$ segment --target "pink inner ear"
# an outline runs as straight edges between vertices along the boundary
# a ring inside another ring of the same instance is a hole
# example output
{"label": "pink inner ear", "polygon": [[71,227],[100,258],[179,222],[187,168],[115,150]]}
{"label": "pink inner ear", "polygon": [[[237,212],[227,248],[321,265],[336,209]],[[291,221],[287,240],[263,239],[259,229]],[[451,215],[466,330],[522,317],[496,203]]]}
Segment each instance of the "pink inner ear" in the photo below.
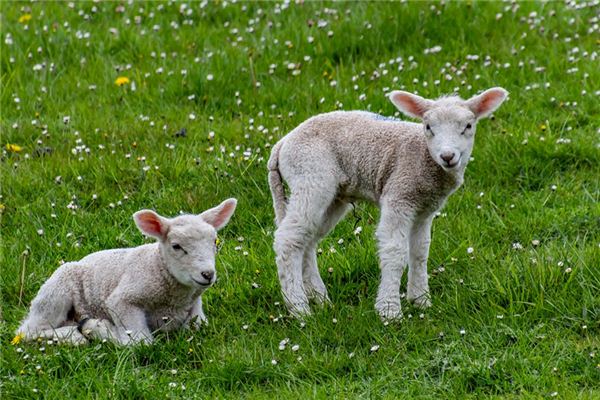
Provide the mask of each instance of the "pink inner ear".
{"label": "pink inner ear", "polygon": [[215,227],[221,227],[230,217],[235,207],[235,203],[226,203],[223,207],[215,216],[211,224]]}
{"label": "pink inner ear", "polygon": [[427,111],[424,104],[414,97],[403,93],[393,94],[393,99],[398,106],[406,112],[416,116],[422,117],[425,112]]}
{"label": "pink inner ear", "polygon": [[484,115],[489,113],[495,109],[503,99],[506,94],[501,91],[493,90],[483,94],[479,100],[475,104],[473,110],[476,115]]}
{"label": "pink inner ear", "polygon": [[142,214],[138,216],[138,222],[141,229],[146,233],[150,235],[158,236],[162,236],[162,226],[159,220],[154,215],[147,213],[149,214]]}

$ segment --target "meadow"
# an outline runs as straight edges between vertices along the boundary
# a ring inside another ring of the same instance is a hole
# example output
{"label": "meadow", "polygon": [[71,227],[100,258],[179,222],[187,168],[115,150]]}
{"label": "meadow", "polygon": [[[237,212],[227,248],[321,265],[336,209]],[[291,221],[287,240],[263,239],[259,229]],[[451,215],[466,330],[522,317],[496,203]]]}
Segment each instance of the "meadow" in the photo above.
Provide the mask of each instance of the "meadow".
{"label": "meadow", "polygon": [[[600,2],[580,2],[230,2],[0,2],[1,253],[0,394],[3,399],[156,398],[509,398],[600,399]],[[494,85],[506,88],[511,96],[492,118],[479,123],[473,158],[467,169],[464,183],[434,221],[429,267],[433,306],[422,312],[404,302],[404,321],[384,325],[373,308],[380,273],[373,234],[379,211],[361,202],[320,245],[319,266],[333,303],[301,322],[288,316],[281,297],[272,248],[274,218],[266,176],[266,163],[272,144],[306,118],[326,111],[364,109],[390,116],[399,115],[384,94],[397,88],[432,98],[455,92],[465,98]],[[136,228],[130,215],[146,207],[165,215],[201,211],[229,197],[239,198],[238,208],[229,225],[220,232],[221,247],[217,259],[218,282],[202,296],[210,324],[199,331],[160,335],[154,345],[125,348],[99,342],[83,347],[58,346],[45,341],[31,344],[13,342],[14,332],[40,286],[60,264],[102,249],[137,245],[148,242]]]}

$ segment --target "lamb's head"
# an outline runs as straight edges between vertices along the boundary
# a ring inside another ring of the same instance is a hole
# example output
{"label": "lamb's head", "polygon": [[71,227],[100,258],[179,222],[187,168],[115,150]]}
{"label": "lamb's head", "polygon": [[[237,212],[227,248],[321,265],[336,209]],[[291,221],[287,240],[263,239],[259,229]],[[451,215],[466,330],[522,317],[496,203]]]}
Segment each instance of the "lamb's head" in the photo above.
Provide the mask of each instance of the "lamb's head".
{"label": "lamb's head", "polygon": [[499,107],[509,94],[505,89],[497,87],[489,89],[482,93],[467,100],[462,99],[456,96],[445,97],[435,100],[429,100],[411,93],[400,91],[394,91],[389,94],[390,100],[400,111],[409,116],[422,120],[430,156],[442,167],[446,170],[453,170],[463,168],[468,163],[473,146],[476,124],[479,119],[487,117]]}
{"label": "lamb's head", "polygon": [[143,234],[157,238],[161,256],[168,270],[175,279],[186,286],[204,288],[211,286],[216,280],[215,260],[217,231],[227,224],[236,207],[237,200],[233,198],[226,200],[216,207],[209,209],[198,215],[182,215],[172,218],[165,218],[150,210],[142,210],[135,213],[134,218],[136,224]]}

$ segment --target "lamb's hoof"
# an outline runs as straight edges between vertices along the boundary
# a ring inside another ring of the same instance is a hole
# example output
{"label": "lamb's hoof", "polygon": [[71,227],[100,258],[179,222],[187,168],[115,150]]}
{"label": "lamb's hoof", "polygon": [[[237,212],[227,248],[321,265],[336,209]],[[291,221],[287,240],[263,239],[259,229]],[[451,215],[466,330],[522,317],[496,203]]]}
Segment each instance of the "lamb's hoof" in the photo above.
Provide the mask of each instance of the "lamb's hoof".
{"label": "lamb's hoof", "polygon": [[385,322],[400,321],[403,317],[402,311],[398,303],[393,303],[385,301],[380,301],[376,303],[375,307],[381,319]]}
{"label": "lamb's hoof", "polygon": [[421,309],[426,309],[431,307],[432,305],[431,301],[428,295],[424,295],[419,297],[411,299],[409,297],[409,300],[416,308]]}
{"label": "lamb's hoof", "polygon": [[208,321],[206,317],[195,317],[190,323],[188,327],[190,329],[196,331],[200,330],[204,327],[208,326],[209,325]]}
{"label": "lamb's hoof", "polygon": [[87,338],[80,334],[78,335],[72,335],[69,342],[71,344],[77,346],[87,345],[89,342]]}
{"label": "lamb's hoof", "polygon": [[112,332],[109,326],[107,326],[107,321],[102,319],[86,319],[80,326],[80,330],[83,335],[88,339],[103,339],[112,338]]}

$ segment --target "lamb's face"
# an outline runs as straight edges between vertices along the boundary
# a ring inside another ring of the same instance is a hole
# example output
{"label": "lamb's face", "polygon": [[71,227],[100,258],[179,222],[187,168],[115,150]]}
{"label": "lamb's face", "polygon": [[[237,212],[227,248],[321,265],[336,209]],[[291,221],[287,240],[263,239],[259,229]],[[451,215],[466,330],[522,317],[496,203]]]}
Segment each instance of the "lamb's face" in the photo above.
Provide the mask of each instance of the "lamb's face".
{"label": "lamb's face", "polygon": [[163,259],[170,273],[181,283],[187,286],[206,288],[212,285],[216,280],[215,258],[217,233],[214,227],[203,220],[200,216],[184,215],[171,220],[165,239],[159,242]]}
{"label": "lamb's face", "polygon": [[428,148],[431,156],[438,164],[446,170],[450,170],[462,167],[466,165],[470,157],[474,143],[475,129],[477,121],[474,114],[468,108],[457,105],[443,105],[439,107],[433,107],[423,115],[423,125]]}
{"label": "lamb's face", "polygon": [[217,231],[226,225],[234,211],[237,203],[237,199],[228,199],[216,207],[210,209],[198,215],[183,215],[171,219],[162,217],[151,210],[143,210],[134,214],[134,219],[139,229],[144,233],[158,239],[161,256],[168,270],[175,279],[186,286],[202,288],[209,288],[216,280],[215,260]]}
{"label": "lamb's face", "polygon": [[394,91],[389,94],[390,100],[400,111],[409,116],[422,120],[427,140],[427,144],[431,157],[446,170],[454,170],[465,166],[469,160],[474,142],[475,126],[477,121],[488,116],[499,107],[508,96],[508,92],[502,88],[491,88],[478,95],[464,101],[458,96],[445,97],[435,100],[429,100],[414,94],[402,91]]}

